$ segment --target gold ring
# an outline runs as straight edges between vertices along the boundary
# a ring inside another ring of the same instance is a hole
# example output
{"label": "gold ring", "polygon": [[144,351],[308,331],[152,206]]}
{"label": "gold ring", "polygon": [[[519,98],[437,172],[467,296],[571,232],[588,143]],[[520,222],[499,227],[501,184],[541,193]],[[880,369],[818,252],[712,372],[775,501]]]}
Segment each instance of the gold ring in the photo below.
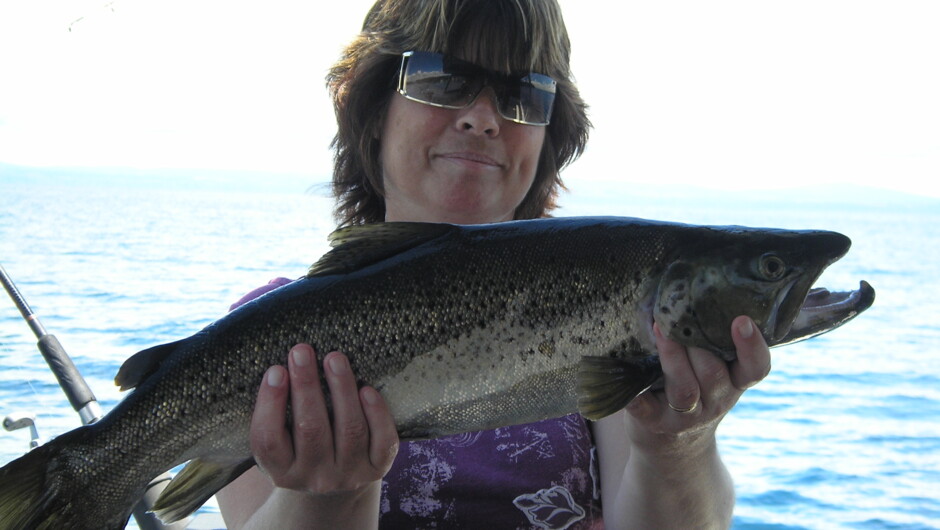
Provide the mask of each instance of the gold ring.
{"label": "gold ring", "polygon": [[691,407],[683,409],[684,408],[677,408],[667,401],[668,406],[674,411],[682,414],[686,414],[691,413],[697,409],[698,405],[698,401],[695,402]]}

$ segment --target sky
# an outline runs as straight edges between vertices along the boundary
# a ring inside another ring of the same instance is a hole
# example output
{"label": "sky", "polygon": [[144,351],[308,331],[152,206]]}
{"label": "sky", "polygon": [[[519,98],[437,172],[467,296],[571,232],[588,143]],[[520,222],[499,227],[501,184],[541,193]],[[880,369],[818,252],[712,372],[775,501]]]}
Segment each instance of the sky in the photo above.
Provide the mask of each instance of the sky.
{"label": "sky", "polygon": [[[691,185],[728,190],[859,184],[940,197],[940,36],[940,2],[925,0],[668,1],[664,2],[561,0],[573,46],[572,68],[595,127],[586,154],[564,173],[568,183],[654,183],[665,187]],[[332,166],[329,145],[336,125],[324,83],[325,72],[358,29],[371,0],[238,2],[211,0],[0,0],[0,163],[37,166],[215,169],[297,173],[301,179],[326,178]]]}

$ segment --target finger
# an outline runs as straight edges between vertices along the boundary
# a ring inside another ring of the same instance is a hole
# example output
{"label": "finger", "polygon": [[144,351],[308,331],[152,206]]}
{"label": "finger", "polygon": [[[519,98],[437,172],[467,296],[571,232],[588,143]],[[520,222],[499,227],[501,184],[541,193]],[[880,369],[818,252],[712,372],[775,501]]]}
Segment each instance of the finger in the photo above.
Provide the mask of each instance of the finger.
{"label": "finger", "polygon": [[360,395],[363,406],[363,410],[368,427],[370,440],[369,445],[369,455],[372,466],[384,476],[391,467],[398,452],[399,440],[394,420],[386,403],[379,393],[371,387],[365,387],[360,390]]}
{"label": "finger", "polygon": [[252,452],[259,467],[270,475],[279,474],[290,467],[294,457],[292,441],[286,427],[286,412],[289,389],[288,374],[282,366],[272,366],[266,372],[262,380],[257,399],[251,419],[249,439]]}
{"label": "finger", "polygon": [[685,347],[680,344],[665,337],[659,328],[658,324],[654,324],[654,330],[656,341],[664,376],[666,401],[670,408],[678,412],[693,412],[698,405],[700,400],[700,390],[698,380],[690,362],[688,353]]}
{"label": "finger", "polygon": [[331,352],[324,360],[324,368],[333,407],[333,432],[336,462],[342,467],[366,456],[368,449],[368,427],[363,413],[356,381],[347,358],[339,352]]}
{"label": "finger", "polygon": [[293,433],[297,465],[301,469],[308,469],[325,462],[332,463],[334,459],[333,438],[326,401],[321,387],[315,352],[312,347],[306,344],[298,344],[290,351],[289,362],[291,381],[291,405]]}
{"label": "finger", "polygon": [[738,389],[743,391],[753,386],[765,378],[771,370],[771,357],[769,349],[763,337],[759,332],[751,319],[745,316],[739,316],[732,323],[732,336],[737,352],[737,359],[730,364],[730,373],[732,384]]}
{"label": "finger", "polygon": [[712,352],[701,348],[688,348],[688,354],[689,360],[699,386],[701,406],[705,407],[716,406],[722,408],[731,404],[736,401],[740,393],[731,385],[728,363]]}

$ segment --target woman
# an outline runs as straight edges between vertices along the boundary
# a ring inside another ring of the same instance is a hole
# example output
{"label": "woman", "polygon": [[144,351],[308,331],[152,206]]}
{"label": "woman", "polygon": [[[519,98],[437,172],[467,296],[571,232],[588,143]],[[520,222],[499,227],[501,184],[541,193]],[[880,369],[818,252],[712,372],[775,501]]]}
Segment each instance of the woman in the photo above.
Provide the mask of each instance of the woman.
{"label": "woman", "polygon": [[[439,440],[400,444],[387,406],[374,388],[359,388],[343,354],[332,351],[319,368],[311,346],[298,344],[289,354],[289,368],[271,367],[260,389],[251,427],[252,449],[258,464],[217,495],[224,515],[231,528],[480,527],[613,528],[724,527],[730,523],[734,488],[716,449],[715,428],[744,390],[765,377],[771,365],[767,346],[748,318],[740,317],[732,325],[738,360],[728,365],[707,351],[685,348],[658,335],[657,343],[665,376],[665,390],[641,395],[626,409],[589,426],[577,416]],[[583,151],[589,124],[569,71],[569,43],[558,5],[552,0],[381,0],[368,12],[362,32],[328,76],[338,119],[334,181],[340,224],[389,221],[483,223],[544,216],[552,209],[561,183],[558,172]],[[331,392],[334,414],[331,427],[318,377],[321,369]],[[289,402],[291,429],[284,428]],[[287,281],[282,279],[248,297]]]}

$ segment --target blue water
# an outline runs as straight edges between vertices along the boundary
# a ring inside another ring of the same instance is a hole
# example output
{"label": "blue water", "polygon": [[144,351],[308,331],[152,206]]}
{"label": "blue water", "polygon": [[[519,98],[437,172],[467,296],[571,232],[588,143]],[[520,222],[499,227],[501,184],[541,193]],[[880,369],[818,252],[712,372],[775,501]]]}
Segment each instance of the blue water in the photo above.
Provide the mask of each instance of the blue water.
{"label": "blue water", "polygon": [[[611,194],[578,196],[577,188],[560,215],[613,214],[702,223],[833,229],[851,236],[854,248],[818,282],[834,289],[856,288],[860,279],[868,280],[879,293],[874,307],[846,327],[813,340],[774,350],[772,375],[743,397],[719,428],[720,450],[735,479],[738,496],[734,528],[787,530],[809,528],[888,529],[940,528],[940,288],[940,204],[858,206],[850,202],[817,200],[805,206],[731,196],[720,202]],[[247,291],[275,276],[299,276],[327,247],[325,237],[332,226],[328,200],[296,190],[251,194],[232,191],[127,189],[119,187],[67,187],[0,182],[0,259],[46,327],[64,344],[107,411],[122,397],[111,381],[123,359],[142,348],[187,336],[225,313],[229,304]],[[80,424],[36,350],[34,337],[14,307],[0,297],[0,416],[17,411],[35,412],[42,435],[48,438]],[[0,431],[0,464],[13,459],[27,449],[28,433]],[[203,512],[217,511],[212,503]]]}

